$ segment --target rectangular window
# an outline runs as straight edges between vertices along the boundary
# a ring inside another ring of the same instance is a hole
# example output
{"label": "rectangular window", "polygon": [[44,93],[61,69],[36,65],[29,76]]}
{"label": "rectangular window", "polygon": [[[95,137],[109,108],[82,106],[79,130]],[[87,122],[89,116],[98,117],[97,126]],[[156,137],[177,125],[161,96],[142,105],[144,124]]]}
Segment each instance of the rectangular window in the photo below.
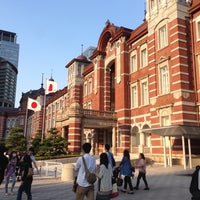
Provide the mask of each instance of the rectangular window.
{"label": "rectangular window", "polygon": [[91,94],[92,92],[92,80],[90,78],[88,85],[88,94]]}
{"label": "rectangular window", "polygon": [[141,83],[141,105],[147,105],[149,102],[148,97],[149,99],[148,94],[148,85],[147,81],[145,81]]}
{"label": "rectangular window", "polygon": [[169,93],[170,89],[169,74],[169,72],[167,66],[164,66],[160,68],[160,90],[161,94],[165,94]]}
{"label": "rectangular window", "polygon": [[131,87],[131,107],[134,108],[138,107],[138,98],[137,85],[136,84],[132,86]]}
{"label": "rectangular window", "polygon": [[197,22],[197,41],[200,41],[200,20],[198,21]]}
{"label": "rectangular window", "polygon": [[166,25],[165,25],[159,29],[159,49],[164,48],[166,45],[167,47],[167,34]]}
{"label": "rectangular window", "polygon": [[147,64],[147,49],[145,48],[146,49],[142,49],[141,52],[141,67],[145,67]]}
{"label": "rectangular window", "polygon": [[84,83],[84,96],[88,95],[87,94],[87,83]]}
{"label": "rectangular window", "polygon": [[137,58],[136,54],[134,55],[132,55],[130,59],[130,72],[133,73],[131,72],[136,72],[137,70]]}

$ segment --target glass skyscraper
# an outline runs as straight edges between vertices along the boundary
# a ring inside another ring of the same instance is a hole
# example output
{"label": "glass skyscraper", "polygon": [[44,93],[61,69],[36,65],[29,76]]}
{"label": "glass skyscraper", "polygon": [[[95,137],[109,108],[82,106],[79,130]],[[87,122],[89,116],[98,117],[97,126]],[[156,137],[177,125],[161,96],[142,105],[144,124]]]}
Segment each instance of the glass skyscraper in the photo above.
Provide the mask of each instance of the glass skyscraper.
{"label": "glass skyscraper", "polygon": [[0,107],[14,107],[15,105],[16,88],[18,69],[18,64],[19,48],[19,44],[16,43],[16,33],[0,30]]}

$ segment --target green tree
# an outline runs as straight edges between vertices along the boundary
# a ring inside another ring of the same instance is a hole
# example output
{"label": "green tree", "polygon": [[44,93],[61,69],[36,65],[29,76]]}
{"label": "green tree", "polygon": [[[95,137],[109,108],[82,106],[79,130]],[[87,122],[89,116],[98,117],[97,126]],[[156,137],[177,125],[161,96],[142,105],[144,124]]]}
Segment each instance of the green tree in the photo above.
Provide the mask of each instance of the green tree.
{"label": "green tree", "polygon": [[40,148],[41,144],[42,135],[42,131],[40,130],[38,130],[36,135],[33,139],[32,138],[31,145],[34,149],[35,154],[37,154]]}
{"label": "green tree", "polygon": [[[58,132],[57,128],[51,128],[48,132],[50,133],[49,137],[45,138],[43,141],[43,143],[40,143],[38,150],[37,155],[42,156],[52,156],[57,155],[66,154],[68,149],[68,144],[67,140],[59,135],[58,136],[59,130]],[[37,146],[41,140],[39,140],[39,138],[34,140],[33,141],[37,140]]]}
{"label": "green tree", "polygon": [[23,129],[21,128],[12,128],[10,133],[5,142],[5,144],[6,148],[10,151],[22,151],[26,150],[26,145],[27,147],[26,142],[27,142],[26,139],[23,134]]}

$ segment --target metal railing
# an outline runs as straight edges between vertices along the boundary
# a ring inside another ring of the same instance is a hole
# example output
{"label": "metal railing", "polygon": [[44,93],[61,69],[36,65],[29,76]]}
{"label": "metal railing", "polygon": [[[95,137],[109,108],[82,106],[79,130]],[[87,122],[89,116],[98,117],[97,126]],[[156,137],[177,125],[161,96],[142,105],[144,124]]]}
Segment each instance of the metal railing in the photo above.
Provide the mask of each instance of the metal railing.
{"label": "metal railing", "polygon": [[37,161],[37,164],[40,172],[40,176],[51,176],[56,178],[61,177],[62,173],[63,164],[60,162],[44,161]]}

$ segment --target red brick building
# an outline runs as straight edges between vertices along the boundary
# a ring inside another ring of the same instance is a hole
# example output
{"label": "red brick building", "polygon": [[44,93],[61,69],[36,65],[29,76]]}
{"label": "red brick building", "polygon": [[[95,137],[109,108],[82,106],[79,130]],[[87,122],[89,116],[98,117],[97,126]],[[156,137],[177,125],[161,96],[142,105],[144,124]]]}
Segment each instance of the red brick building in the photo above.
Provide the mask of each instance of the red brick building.
{"label": "red brick building", "polygon": [[70,142],[69,148],[73,152],[80,152],[82,143],[87,140],[93,144],[93,154],[98,154],[102,151],[105,143],[111,144],[113,152],[120,156],[125,148],[129,149],[132,157],[137,156],[139,152],[144,152],[146,156],[170,165],[176,160],[181,160],[185,167],[189,162],[190,168],[193,163],[191,158],[200,154],[199,144],[200,140],[199,110],[200,102],[200,26],[200,0],[146,0],[146,14],[144,22],[138,27],[134,29],[116,26],[108,21],[99,37],[97,46],[89,59],[82,55],[70,61],[66,66],[68,73],[68,86],[57,92],[46,102],[45,117],[45,127],[44,134],[47,134],[47,130],[52,127],[57,127],[62,135]]}
{"label": "red brick building", "polygon": [[70,141],[70,151],[79,152],[81,145],[85,140],[93,143],[93,153],[102,152],[104,143],[112,144],[114,153],[121,154],[124,148],[128,148],[133,156],[141,152],[161,160],[171,165],[174,158],[180,158],[185,166],[188,161],[191,166],[191,155],[199,154],[200,150],[199,145],[200,132],[199,123],[199,91],[200,41],[200,1],[147,0],[146,17],[143,23],[134,30],[116,26],[108,21],[99,37],[98,44],[89,61],[82,55],[67,64],[68,74],[68,86],[63,91],[59,91],[54,97],[47,102],[46,130],[53,125],[60,129],[63,135]]}

